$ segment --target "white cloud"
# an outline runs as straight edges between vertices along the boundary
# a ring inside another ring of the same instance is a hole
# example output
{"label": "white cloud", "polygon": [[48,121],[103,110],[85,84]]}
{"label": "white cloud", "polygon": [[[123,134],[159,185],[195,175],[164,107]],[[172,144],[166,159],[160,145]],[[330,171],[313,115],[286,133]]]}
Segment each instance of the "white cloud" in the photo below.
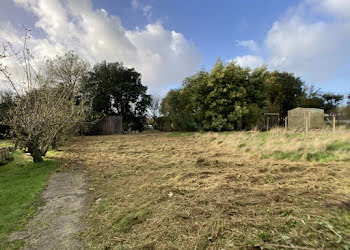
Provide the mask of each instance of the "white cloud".
{"label": "white cloud", "polygon": [[236,44],[239,46],[245,47],[249,49],[252,52],[259,52],[260,48],[258,44],[256,44],[258,43],[252,40],[236,40]]}
{"label": "white cloud", "polygon": [[134,9],[138,9],[142,11],[144,16],[145,16],[149,19],[151,18],[152,14],[152,6],[148,5],[145,5],[140,2],[140,0],[132,0],[131,4]]}
{"label": "white cloud", "polygon": [[350,18],[350,1],[348,0],[308,0],[308,3],[315,6],[317,10],[330,14],[337,18]]}
{"label": "white cloud", "polygon": [[[247,55],[235,58],[240,65],[253,67],[266,62],[271,70],[275,69],[292,72],[301,77],[306,81],[315,83],[324,82],[337,77],[338,74],[343,73],[350,75],[350,52],[349,48],[350,40],[350,20],[346,19],[346,15],[350,17],[350,0],[304,0],[301,4],[288,10],[284,16],[275,22],[267,33],[265,39],[260,51]],[[253,52],[256,42],[249,40],[247,41],[238,41],[237,43],[242,46],[251,47]],[[315,15],[321,12],[327,15],[326,18],[315,21]]]}
{"label": "white cloud", "polygon": [[253,69],[260,66],[264,65],[264,60],[263,58],[259,56],[250,55],[247,55],[243,56],[239,56],[233,59],[232,61],[234,61],[239,65],[242,67],[248,67],[252,69]]}
{"label": "white cloud", "polygon": [[291,71],[306,78],[309,81],[317,82],[322,81],[326,81],[335,76],[344,66],[350,62],[350,53],[349,49],[350,39],[350,22],[327,22],[323,21],[313,22],[308,22],[307,17],[303,16],[297,11],[274,23],[267,35],[265,42],[266,49],[269,56],[268,63],[272,68],[283,70]]}
{"label": "white cloud", "polygon": [[[35,26],[44,32],[44,38],[33,37],[29,43],[37,60],[46,56],[51,57],[57,54],[62,54],[69,50],[73,50],[92,63],[104,61],[122,61],[127,67],[133,67],[142,74],[144,83],[153,88],[164,87],[168,84],[181,81],[196,70],[201,61],[201,56],[197,48],[180,33],[167,30],[159,23],[148,24],[144,29],[126,30],[118,16],[109,15],[105,9],[93,9],[91,0],[14,0],[18,5],[33,13],[37,19]],[[0,27],[0,35],[1,39],[9,41],[19,46],[23,44],[22,33],[14,29],[12,25],[7,24]]]}

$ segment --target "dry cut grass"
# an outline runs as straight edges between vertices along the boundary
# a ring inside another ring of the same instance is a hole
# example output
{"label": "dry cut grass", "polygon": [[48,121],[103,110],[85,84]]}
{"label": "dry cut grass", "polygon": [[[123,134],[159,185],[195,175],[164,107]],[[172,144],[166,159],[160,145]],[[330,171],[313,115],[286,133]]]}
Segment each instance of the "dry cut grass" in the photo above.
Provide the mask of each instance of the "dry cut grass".
{"label": "dry cut grass", "polygon": [[84,164],[90,177],[89,207],[85,216],[86,226],[82,236],[87,248],[96,249],[268,249],[295,248],[304,249],[325,248],[345,249],[350,247],[350,166],[346,163],[323,163],[295,162],[260,158],[231,146],[229,142],[231,135],[224,137],[216,135],[216,140],[211,139],[213,135],[191,134],[171,136],[167,133],[106,136],[79,138],[65,153],[66,157]]}
{"label": "dry cut grass", "polygon": [[334,134],[331,129],[316,130],[312,130],[307,133],[300,133],[289,131],[287,132],[283,129],[279,128],[266,132],[253,131],[245,132],[213,133],[204,134],[203,136],[211,141],[216,140],[216,143],[222,143],[226,146],[240,149],[241,150],[264,158],[285,159],[296,161],[303,160],[319,162],[344,161],[350,162],[350,130],[343,127],[339,127]]}

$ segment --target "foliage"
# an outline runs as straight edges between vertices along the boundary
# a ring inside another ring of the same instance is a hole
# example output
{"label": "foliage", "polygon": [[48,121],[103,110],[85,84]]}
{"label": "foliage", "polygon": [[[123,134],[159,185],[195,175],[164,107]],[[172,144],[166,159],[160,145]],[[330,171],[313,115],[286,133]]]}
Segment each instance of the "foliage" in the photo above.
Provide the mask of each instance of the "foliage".
{"label": "foliage", "polygon": [[224,66],[222,61],[218,60],[211,72],[200,71],[196,75],[186,78],[183,84],[183,89],[171,90],[163,100],[161,111],[164,115],[168,115],[172,122],[176,130],[214,130],[218,131],[229,130],[244,128],[251,128],[259,123],[263,110],[266,105],[266,83],[267,71],[265,67],[258,68],[253,71],[247,68],[243,68],[231,62]]}
{"label": "foliage", "polygon": [[146,120],[147,109],[151,102],[151,97],[146,94],[147,87],[141,84],[141,74],[137,72],[132,68],[128,68],[117,62],[113,63],[108,63],[104,62],[95,65],[83,87],[83,91],[89,95],[92,100],[92,111],[99,116],[108,115],[120,115],[123,119],[123,123],[130,125],[132,129],[142,130]]}
{"label": "foliage", "polygon": [[77,125],[84,120],[87,111],[86,100],[84,96],[77,96],[79,84],[86,72],[86,64],[76,56],[70,53],[52,60],[48,60],[44,65],[42,72],[33,67],[33,58],[27,45],[27,41],[30,37],[27,31],[25,36],[24,47],[22,55],[14,51],[11,45],[5,46],[1,58],[4,61],[12,56],[17,58],[18,67],[23,70],[25,78],[24,82],[16,81],[8,70],[6,66],[5,62],[0,64],[0,70],[11,86],[11,90],[14,96],[13,104],[6,113],[2,113],[2,120],[3,124],[9,126],[16,146],[30,153],[34,162],[42,161],[49,147],[60,137],[64,135],[70,134]]}
{"label": "foliage", "polygon": [[24,153],[17,151],[11,155],[15,158],[5,165],[0,167],[0,215],[0,248],[3,249],[2,247],[6,248],[6,239],[12,231],[22,230],[30,218],[34,215],[36,208],[40,205],[41,193],[45,186],[47,180],[50,175],[58,165],[58,161],[49,160],[39,163],[33,163]]}
{"label": "foliage", "polygon": [[303,93],[304,91],[304,97],[302,101],[301,102],[300,106],[306,108],[316,108],[323,109],[324,107],[324,101],[322,97],[322,93],[320,89],[314,89],[316,88],[312,85],[308,86],[304,86]]}
{"label": "foliage", "polygon": [[183,90],[178,89],[176,90],[170,90],[167,95],[162,101],[161,106],[161,112],[171,120],[172,125],[174,129],[178,130],[182,130],[191,131],[196,129],[196,125],[193,114],[191,111],[191,101],[189,98],[188,93]]}
{"label": "foliage", "polygon": [[279,113],[283,116],[287,115],[288,110],[298,107],[304,95],[302,87],[303,87],[303,82],[299,77],[295,77],[293,73],[275,71],[269,73],[267,79],[267,85],[269,102],[269,106],[267,110],[269,112],[274,112]]}
{"label": "foliage", "polygon": [[324,93],[322,96],[322,97],[324,100],[324,106],[325,112],[334,112],[335,110],[339,105],[342,100],[343,100],[344,96],[340,94],[328,93]]}
{"label": "foliage", "polygon": [[325,93],[321,93],[321,89],[317,89],[312,85],[308,86],[304,86],[303,90],[304,94],[304,95],[300,103],[301,108],[302,107],[309,108],[315,108],[324,109],[325,113],[335,112],[338,108],[340,104],[344,97],[343,95],[339,94],[329,93],[331,92]]}
{"label": "foliage", "polygon": [[291,73],[275,71],[269,72],[265,66],[252,70],[248,68],[243,68],[232,62],[225,65],[219,58],[213,69],[209,72],[202,70],[196,74],[185,79],[181,89],[174,90],[170,90],[163,100],[161,107],[161,112],[171,121],[172,125],[175,130],[199,131],[199,130],[222,131],[248,129],[248,130],[261,125],[264,112],[275,113],[279,113],[282,117],[287,115],[288,111],[297,107],[317,108],[324,109],[326,113],[333,112],[337,109],[343,99],[342,95],[331,93],[322,93],[320,89],[315,89],[314,85],[306,86],[300,78]]}
{"label": "foliage", "polygon": [[10,126],[4,124],[4,119],[3,117],[9,112],[10,108],[14,106],[14,98],[13,93],[12,93],[8,91],[4,91],[0,93],[0,138],[2,139],[9,138],[10,136]]}

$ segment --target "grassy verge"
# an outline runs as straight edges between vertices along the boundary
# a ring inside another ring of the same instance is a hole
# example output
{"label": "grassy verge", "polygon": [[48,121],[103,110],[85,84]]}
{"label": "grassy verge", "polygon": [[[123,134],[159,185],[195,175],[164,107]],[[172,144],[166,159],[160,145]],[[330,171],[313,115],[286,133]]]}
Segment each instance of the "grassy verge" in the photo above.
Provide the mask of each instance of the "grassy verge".
{"label": "grassy verge", "polygon": [[252,154],[261,156],[263,158],[273,158],[278,160],[285,159],[295,161],[303,160],[313,162],[349,161],[350,161],[350,131],[346,129],[340,129],[333,133],[329,130],[319,130],[311,131],[307,134],[303,133],[286,132],[282,129],[274,129],[268,132],[261,132],[257,131],[243,132],[217,133],[208,133],[203,135],[213,142],[228,147],[241,150]]}
{"label": "grassy verge", "polygon": [[30,157],[19,151],[15,151],[12,155],[14,159],[8,163],[0,167],[0,245],[0,249],[7,248],[15,248],[20,246],[21,242],[16,242],[17,245],[9,245],[6,241],[7,237],[13,232],[16,231],[23,230],[28,221],[34,214],[38,206],[41,206],[41,194],[46,184],[48,178],[58,165],[58,161],[52,160],[47,160],[41,163],[33,163]]}

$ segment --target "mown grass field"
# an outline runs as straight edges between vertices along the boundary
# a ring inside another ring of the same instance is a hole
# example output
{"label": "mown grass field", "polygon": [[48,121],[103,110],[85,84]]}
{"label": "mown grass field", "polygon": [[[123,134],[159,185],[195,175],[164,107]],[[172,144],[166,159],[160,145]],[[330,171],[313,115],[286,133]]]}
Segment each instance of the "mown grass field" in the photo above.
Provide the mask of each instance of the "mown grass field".
{"label": "mown grass field", "polygon": [[[84,220],[87,224],[82,236],[87,249],[240,249],[258,248],[273,249],[289,248],[310,249],[348,249],[350,245],[350,192],[349,133],[345,131],[338,131],[336,135],[314,132],[307,135],[299,134],[283,134],[277,131],[265,133],[258,132],[220,133],[145,133],[134,135],[101,136],[77,138],[73,144],[65,150],[65,157],[78,161],[84,164],[89,175],[90,186],[89,203]],[[300,146],[301,157],[288,157]],[[323,152],[332,156],[311,157],[307,155]],[[277,156],[276,150],[286,153],[283,157]]]}
{"label": "mown grass field", "polygon": [[[32,218],[41,202],[41,194],[51,173],[56,169],[59,164],[58,160],[47,160],[41,163],[33,163],[30,157],[19,151],[12,153],[13,160],[4,165],[0,166],[0,249],[8,249],[17,248],[21,246],[23,242],[17,241],[9,243],[7,240],[12,232],[23,230],[27,223]],[[1,146],[11,146],[10,141],[0,141]]]}

